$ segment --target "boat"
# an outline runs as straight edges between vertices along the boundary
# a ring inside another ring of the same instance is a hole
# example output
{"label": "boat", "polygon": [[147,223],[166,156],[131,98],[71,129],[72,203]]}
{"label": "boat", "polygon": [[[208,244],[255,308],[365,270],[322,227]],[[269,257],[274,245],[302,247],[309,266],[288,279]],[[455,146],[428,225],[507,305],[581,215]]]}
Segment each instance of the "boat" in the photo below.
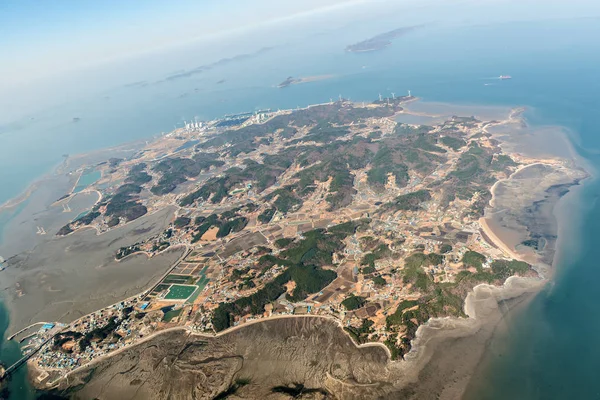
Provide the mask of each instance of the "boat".
{"label": "boat", "polygon": [[499,78],[501,80],[505,80],[512,79],[512,77],[508,75],[500,75]]}

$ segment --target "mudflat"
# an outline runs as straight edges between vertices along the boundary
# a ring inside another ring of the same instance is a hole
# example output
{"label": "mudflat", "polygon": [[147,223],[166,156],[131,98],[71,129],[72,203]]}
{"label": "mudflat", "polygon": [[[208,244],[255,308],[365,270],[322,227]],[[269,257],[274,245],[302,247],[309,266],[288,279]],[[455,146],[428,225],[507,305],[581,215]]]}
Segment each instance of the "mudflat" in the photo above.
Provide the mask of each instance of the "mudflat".
{"label": "mudflat", "polygon": [[290,398],[282,394],[297,392],[298,398],[325,398],[334,393],[345,398],[396,398],[397,391],[389,381],[388,354],[383,346],[357,347],[334,320],[316,317],[296,317],[275,319],[249,325],[217,337],[204,337],[177,330],[158,335],[153,339],[127,349],[92,366],[75,372],[61,382],[60,393],[78,399],[103,399],[120,398],[143,399],[184,398],[211,399],[225,393],[241,398]]}
{"label": "mudflat", "polygon": [[38,320],[69,322],[88,313],[117,302],[142,291],[161,277],[183,253],[183,249],[168,251],[149,259],[144,255],[135,255],[120,261],[115,261],[115,253],[121,246],[128,246],[146,238],[162,232],[172,219],[172,209],[168,207],[158,212],[98,236],[94,229],[81,230],[65,237],[50,237],[31,250],[19,254],[11,259],[9,268],[3,271],[0,286],[5,302],[11,313],[9,332],[13,332]]}
{"label": "mudflat", "polygon": [[511,278],[502,288],[480,284],[468,298],[466,308],[470,317],[462,319],[448,318],[432,320],[421,328],[414,350],[404,360],[392,361],[386,348],[376,344],[357,346],[336,321],[321,317],[283,317],[261,321],[236,328],[215,337],[192,334],[181,328],[159,333],[148,339],[72,372],[53,393],[77,399],[105,399],[120,398],[143,399],[182,398],[212,399],[226,394],[245,399],[265,398],[270,399],[290,398],[321,399],[329,398],[350,399],[393,399],[458,398],[465,388],[484,351],[487,342],[510,309],[528,299],[542,285],[538,279]]}

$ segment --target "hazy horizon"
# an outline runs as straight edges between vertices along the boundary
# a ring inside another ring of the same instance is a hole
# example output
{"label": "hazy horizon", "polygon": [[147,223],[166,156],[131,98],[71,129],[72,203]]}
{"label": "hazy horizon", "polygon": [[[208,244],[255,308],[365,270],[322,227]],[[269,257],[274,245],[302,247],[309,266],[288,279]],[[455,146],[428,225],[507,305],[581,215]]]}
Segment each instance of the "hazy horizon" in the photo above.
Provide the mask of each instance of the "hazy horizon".
{"label": "hazy horizon", "polygon": [[440,0],[417,2],[413,0],[315,0],[280,2],[260,0],[249,5],[239,0],[217,2],[180,2],[175,6],[152,0],[136,6],[112,0],[99,6],[67,0],[41,4],[33,1],[9,1],[0,6],[0,50],[10,60],[0,65],[0,124],[6,124],[35,112],[134,82],[163,79],[171,74],[242,54],[251,54],[264,47],[283,46],[333,32],[347,36],[348,43],[399,27],[418,24],[449,25],[473,25],[557,18],[563,19],[600,16],[600,6],[588,0],[579,0],[566,4],[562,1],[552,0],[541,7],[533,0],[463,0],[449,4]]}

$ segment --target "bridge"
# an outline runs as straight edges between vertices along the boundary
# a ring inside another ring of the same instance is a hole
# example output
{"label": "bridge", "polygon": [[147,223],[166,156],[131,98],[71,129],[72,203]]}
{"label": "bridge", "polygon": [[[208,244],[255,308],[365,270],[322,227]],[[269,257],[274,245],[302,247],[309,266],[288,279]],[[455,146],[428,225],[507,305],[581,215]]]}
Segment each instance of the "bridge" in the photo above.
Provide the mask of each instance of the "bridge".
{"label": "bridge", "polygon": [[0,380],[2,380],[9,376],[25,363],[35,354],[47,343],[54,337],[50,336],[49,338],[45,340],[42,344],[24,356],[7,368],[5,369],[4,373],[0,376]]}
{"label": "bridge", "polygon": [[4,373],[0,376],[0,380],[2,380],[9,376],[30,359],[34,355],[45,345],[54,338],[56,334],[60,333],[64,328],[61,326],[57,326],[49,331],[46,339],[38,346],[22,357],[14,363],[5,369]]}

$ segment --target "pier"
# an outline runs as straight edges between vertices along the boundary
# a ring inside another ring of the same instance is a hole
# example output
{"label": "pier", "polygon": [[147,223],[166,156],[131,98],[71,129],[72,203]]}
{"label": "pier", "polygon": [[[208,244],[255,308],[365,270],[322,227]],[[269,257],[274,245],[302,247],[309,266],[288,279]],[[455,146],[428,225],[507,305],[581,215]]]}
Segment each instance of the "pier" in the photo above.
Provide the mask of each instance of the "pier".
{"label": "pier", "polygon": [[48,324],[48,322],[36,322],[16,332],[7,338],[7,341],[9,341],[13,339],[20,334],[38,325],[41,325]]}
{"label": "pier", "polygon": [[[6,368],[3,373],[0,374],[0,380],[2,380],[9,376],[20,367],[24,364],[43,347],[50,341],[59,333],[64,329],[64,325],[58,325],[54,327],[54,328],[47,332],[47,337],[41,344],[34,348],[14,363]],[[10,336],[8,340],[12,339],[21,333],[37,325],[44,324],[48,324],[44,322],[38,322],[27,327],[21,330]],[[24,339],[34,336],[37,332],[27,336]],[[31,347],[31,345],[28,345],[24,348]]]}
{"label": "pier", "polygon": [[25,363],[34,355],[46,344],[53,339],[54,335],[50,335],[44,342],[14,363],[5,369],[4,373],[0,376],[0,380],[2,380],[9,376],[20,367]]}

